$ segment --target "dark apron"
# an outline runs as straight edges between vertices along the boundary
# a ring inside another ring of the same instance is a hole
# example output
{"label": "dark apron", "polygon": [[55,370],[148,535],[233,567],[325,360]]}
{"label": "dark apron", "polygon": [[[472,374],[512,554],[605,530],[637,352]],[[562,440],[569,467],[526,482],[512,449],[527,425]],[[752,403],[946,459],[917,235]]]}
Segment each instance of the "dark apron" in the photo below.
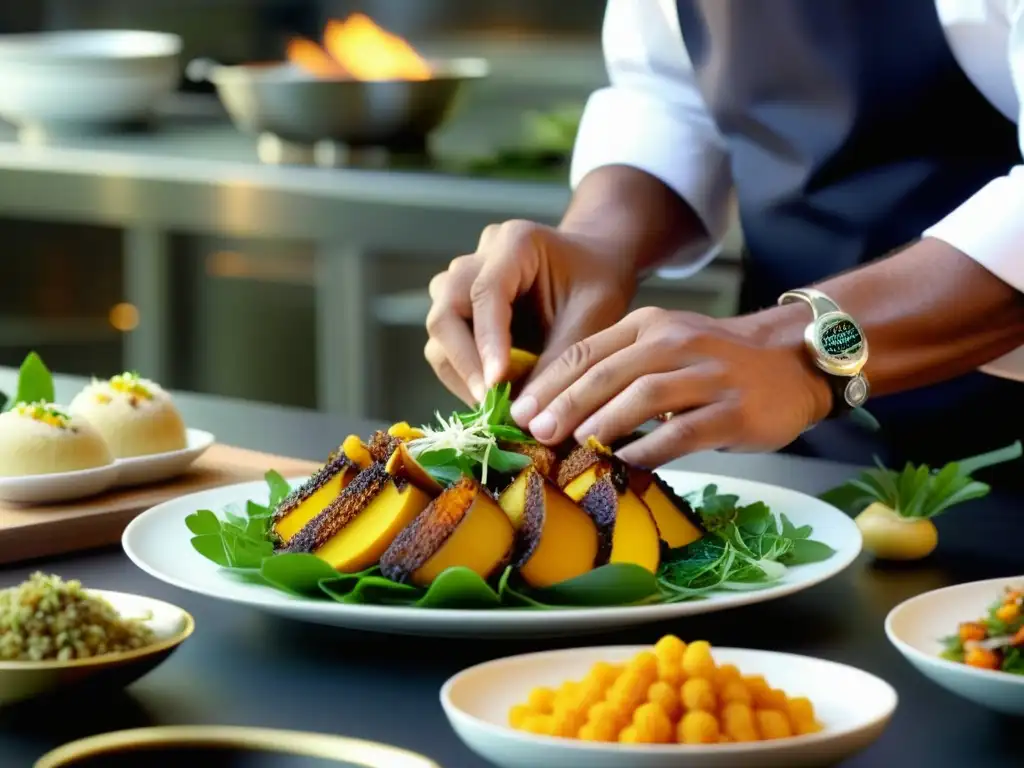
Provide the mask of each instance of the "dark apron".
{"label": "dark apron", "polygon": [[[705,101],[728,145],[746,246],[740,312],[773,306],[781,292],[826,278],[882,256],[910,242],[986,184],[1020,162],[1016,128],[971,85],[950,52],[932,0],[677,0],[681,29]],[[847,419],[818,425],[786,450],[797,453],[863,463],[875,454],[892,465],[910,461],[938,464],[1005,445],[1024,435],[1024,386],[976,372],[943,384],[870,400],[866,408],[882,423],[882,432],[870,433]],[[1024,476],[1024,467],[1013,466],[1006,479]]]}

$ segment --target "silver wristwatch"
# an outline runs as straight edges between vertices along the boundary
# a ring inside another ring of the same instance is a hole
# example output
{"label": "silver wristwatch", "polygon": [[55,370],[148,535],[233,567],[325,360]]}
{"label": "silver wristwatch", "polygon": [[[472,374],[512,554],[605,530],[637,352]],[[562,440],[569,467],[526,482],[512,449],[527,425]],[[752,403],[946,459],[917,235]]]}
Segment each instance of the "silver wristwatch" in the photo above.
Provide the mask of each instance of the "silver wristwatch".
{"label": "silver wristwatch", "polygon": [[809,305],[813,313],[813,321],[805,328],[805,344],[816,366],[827,375],[834,395],[833,416],[863,406],[870,394],[870,386],[862,371],[868,359],[868,344],[864,333],[854,318],[841,310],[837,304],[822,292],[812,288],[789,291],[781,295],[778,301],[780,305],[801,301]]}

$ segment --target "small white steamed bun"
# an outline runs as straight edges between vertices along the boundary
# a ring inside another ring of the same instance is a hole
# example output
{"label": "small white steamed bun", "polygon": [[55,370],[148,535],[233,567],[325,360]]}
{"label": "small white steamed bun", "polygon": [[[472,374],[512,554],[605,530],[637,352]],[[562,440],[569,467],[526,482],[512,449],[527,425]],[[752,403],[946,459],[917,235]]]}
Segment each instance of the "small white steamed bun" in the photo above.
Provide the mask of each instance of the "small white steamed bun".
{"label": "small white steamed bun", "polygon": [[115,458],[128,458],[180,450],[187,447],[186,427],[180,414],[169,395],[157,383],[126,372],[105,381],[95,381],[78,394],[70,404],[71,413],[85,418],[96,428],[106,441]]}
{"label": "small white steamed bun", "polygon": [[50,474],[97,468],[111,464],[114,459],[107,444],[101,435],[88,421],[70,414],[58,406],[47,403],[18,404],[13,410],[0,414],[0,476],[5,477]]}

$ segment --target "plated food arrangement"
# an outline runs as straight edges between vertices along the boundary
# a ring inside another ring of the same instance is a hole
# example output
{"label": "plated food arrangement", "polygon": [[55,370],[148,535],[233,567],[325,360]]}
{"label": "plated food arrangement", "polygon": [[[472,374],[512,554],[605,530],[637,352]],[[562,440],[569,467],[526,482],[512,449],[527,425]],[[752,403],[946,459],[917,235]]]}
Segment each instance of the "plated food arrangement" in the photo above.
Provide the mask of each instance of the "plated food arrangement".
{"label": "plated food arrangement", "polygon": [[354,604],[464,609],[629,606],[694,600],[716,590],[757,590],[775,585],[793,568],[830,559],[835,549],[813,538],[811,525],[794,525],[785,513],[777,516],[763,502],[745,503],[709,484],[685,499],[656,473],[628,466],[595,440],[560,452],[535,443],[510,419],[508,385],[493,388],[479,408],[419,429],[402,422],[368,437],[348,436],[315,475],[294,488],[271,472],[269,505],[248,500],[244,514],[199,510],[186,518],[194,550],[226,569],[256,571],[267,584],[290,594]]}
{"label": "plated food arrangement", "polygon": [[56,403],[52,376],[39,356],[32,352],[21,366],[17,391],[11,399],[1,396],[0,429],[0,500],[25,504],[64,501],[99,493],[112,487],[154,482],[182,472],[214,442],[211,434],[187,428],[170,395],[159,384],[128,371],[102,381],[95,380],[78,393],[67,406]]}

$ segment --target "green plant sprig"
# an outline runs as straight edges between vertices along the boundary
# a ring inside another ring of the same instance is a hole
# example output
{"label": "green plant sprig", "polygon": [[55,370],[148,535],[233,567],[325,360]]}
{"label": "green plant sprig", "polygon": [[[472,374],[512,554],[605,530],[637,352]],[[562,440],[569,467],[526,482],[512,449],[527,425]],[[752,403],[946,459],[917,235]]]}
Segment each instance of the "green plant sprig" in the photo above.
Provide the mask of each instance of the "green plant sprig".
{"label": "green plant sprig", "polygon": [[486,485],[489,469],[503,473],[518,471],[531,464],[528,456],[501,448],[499,443],[533,443],[532,439],[517,426],[511,417],[511,384],[505,383],[491,388],[482,402],[471,411],[462,413],[455,412],[448,420],[436,412],[437,426],[426,425],[421,428],[425,436],[408,442],[409,451],[431,476],[443,485],[455,482],[464,476],[477,477]]}
{"label": "green plant sprig", "polygon": [[821,499],[851,514],[858,514],[873,502],[880,502],[900,516],[909,519],[930,519],[956,505],[986,496],[991,490],[990,485],[973,479],[972,474],[983,468],[1015,460],[1023,454],[1020,440],[1012,444],[1003,448],[950,463],[936,471],[923,464],[915,466],[908,462],[901,471],[888,469],[875,457],[876,468],[866,470],[854,478],[821,495]]}
{"label": "green plant sprig", "polygon": [[681,599],[719,589],[738,591],[762,589],[785,577],[789,567],[826,560],[836,552],[828,544],[810,539],[812,528],[808,525],[796,527],[784,513],[777,518],[763,501],[740,506],[738,495],[720,494],[716,485],[711,484],[691,500],[707,532],[705,536],[689,545],[670,551],[659,569],[659,580],[666,592]]}
{"label": "green plant sprig", "polygon": [[53,403],[55,399],[55,389],[52,374],[36,352],[30,352],[20,366],[16,392],[13,397],[9,397],[4,393],[0,391],[0,412],[12,410],[19,403]]}

